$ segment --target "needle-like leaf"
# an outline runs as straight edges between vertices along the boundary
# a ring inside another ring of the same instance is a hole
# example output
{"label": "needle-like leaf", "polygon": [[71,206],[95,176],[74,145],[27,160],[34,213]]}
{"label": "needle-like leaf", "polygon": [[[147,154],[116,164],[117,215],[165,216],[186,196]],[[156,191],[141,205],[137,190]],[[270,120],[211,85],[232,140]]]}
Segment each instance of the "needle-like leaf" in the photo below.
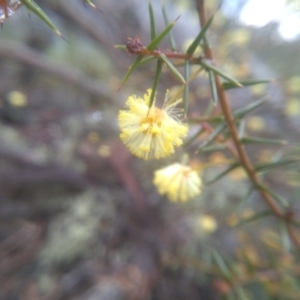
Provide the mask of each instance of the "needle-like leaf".
{"label": "needle-like leaf", "polygon": [[171,62],[166,56],[165,54],[161,53],[159,56],[160,58],[166,65],[169,69],[174,75],[177,78],[183,83],[186,84],[186,82],[182,75],[180,73]]}
{"label": "needle-like leaf", "polygon": [[218,94],[216,85],[215,78],[213,71],[209,70],[208,73],[210,86],[212,101],[214,106],[216,106],[218,101]]}
{"label": "needle-like leaf", "polygon": [[93,8],[98,10],[99,11],[103,13],[94,3],[91,2],[93,1],[87,0],[82,0]]}
{"label": "needle-like leaf", "polygon": [[231,275],[230,271],[224,260],[216,250],[215,249],[212,253],[213,260],[214,260],[217,266],[221,273],[224,277],[224,279],[229,280],[230,280],[231,276]]}
{"label": "needle-like leaf", "polygon": [[152,2],[153,1],[149,0],[148,4],[149,14],[150,21],[151,37],[151,41],[153,41],[155,39],[156,35],[155,20],[153,7]]}
{"label": "needle-like leaf", "polygon": [[198,152],[200,152],[203,148],[207,146],[214,141],[214,140],[227,126],[225,122],[220,123],[215,129],[209,136],[199,147],[197,151]]}
{"label": "needle-like leaf", "polygon": [[144,56],[138,55],[136,59],[132,65],[130,67],[128,71],[123,80],[119,89],[119,91],[128,79],[134,70],[139,64],[142,61],[143,57]]}
{"label": "needle-like leaf", "polygon": [[161,73],[162,69],[162,65],[163,65],[162,61],[158,59],[157,62],[156,72],[152,88],[152,93],[151,91],[150,99],[149,108],[151,108],[153,104],[155,97],[156,92],[158,83]]}
{"label": "needle-like leaf", "polygon": [[210,26],[213,20],[214,16],[214,14],[207,22],[202,29],[191,45],[189,47],[186,52],[189,55],[193,55],[196,49],[197,48],[204,37],[206,32]]}
{"label": "needle-like leaf", "polygon": [[234,113],[234,117],[237,119],[242,118],[247,114],[254,110],[265,103],[268,99],[267,97],[263,97],[263,98],[256,100],[242,108],[235,111]]}
{"label": "needle-like leaf", "polygon": [[213,71],[215,73],[219,75],[233,84],[234,84],[238,87],[242,87],[242,84],[237,81],[239,80],[237,80],[211,64],[207,61],[203,59],[198,63],[201,65],[207,70]]}
{"label": "needle-like leaf", "polygon": [[[169,31],[168,34],[168,36],[170,44],[172,51],[175,51],[177,48],[173,33],[171,32],[173,31]],[[167,27],[169,23],[168,14],[167,16],[167,11],[166,11],[164,3],[162,1],[162,11],[164,19],[165,24]]]}
{"label": "needle-like leaf", "polygon": [[222,151],[226,149],[226,146],[225,146],[221,144],[213,144],[215,145],[208,146],[201,149],[201,152],[209,152]]}
{"label": "needle-like leaf", "polygon": [[188,139],[183,143],[182,147],[185,147],[189,145],[197,139],[202,133],[203,131],[204,133],[204,129],[201,127],[192,137]]}
{"label": "needle-like leaf", "polygon": [[209,181],[205,183],[206,186],[210,185],[221,179],[226,175],[232,171],[233,170],[240,166],[240,163],[236,162],[231,165],[225,170],[218,175],[216,177]]}
{"label": "needle-like leaf", "polygon": [[269,210],[264,210],[266,211],[259,212],[255,214],[250,217],[244,219],[239,222],[236,226],[237,227],[248,224],[252,222],[256,221],[267,216],[271,216],[273,215],[271,211]]}
{"label": "needle-like leaf", "polygon": [[[186,84],[184,86],[183,100],[184,106],[184,111],[186,117],[188,111],[189,97],[189,86],[190,85]],[[185,62],[185,73],[184,71],[185,82],[187,82],[189,81],[190,73],[190,63],[187,59]]]}
{"label": "needle-like leaf", "polygon": [[122,50],[126,50],[127,49],[126,45],[114,45],[114,48]]}
{"label": "needle-like leaf", "polygon": [[155,50],[159,44],[163,39],[171,30],[175,24],[177,20],[176,18],[176,20],[172,22],[158,35],[153,39],[147,47],[148,50],[151,51]]}
{"label": "needle-like leaf", "polygon": [[266,186],[262,184],[261,183],[258,187],[263,190],[270,195],[279,203],[286,208],[290,205],[289,204],[287,200],[278,194],[273,190]]}
{"label": "needle-like leaf", "polygon": [[255,167],[255,169],[257,172],[261,172],[268,171],[268,170],[276,168],[281,167],[288,165],[293,164],[299,161],[296,159],[284,159],[277,161],[273,162],[257,164]]}
{"label": "needle-like leaf", "polygon": [[251,137],[245,137],[245,136],[240,139],[240,141],[244,144],[265,144],[282,145],[286,145],[287,143],[287,141],[285,140],[271,139],[267,138]]}
{"label": "needle-like leaf", "polygon": [[[243,86],[251,86],[260,84],[264,84],[269,83],[273,81],[273,79],[263,79],[259,80],[242,80],[238,82]],[[226,90],[236,88],[240,87],[238,86],[237,86],[231,82],[223,82],[223,88]]]}
{"label": "needle-like leaf", "polygon": [[61,33],[56,27],[51,20],[37,4],[32,0],[21,0],[21,1],[27,8],[27,9],[31,11],[39,17],[45,23],[58,35],[64,39],[65,39],[63,35]]}

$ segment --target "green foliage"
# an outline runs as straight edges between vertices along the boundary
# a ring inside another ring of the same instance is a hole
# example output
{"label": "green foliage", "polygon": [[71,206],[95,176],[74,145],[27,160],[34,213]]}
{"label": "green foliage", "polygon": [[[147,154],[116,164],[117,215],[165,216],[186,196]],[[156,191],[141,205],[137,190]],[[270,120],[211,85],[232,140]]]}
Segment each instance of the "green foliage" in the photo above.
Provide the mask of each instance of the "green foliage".
{"label": "green foliage", "polygon": [[[205,38],[206,33],[213,23],[213,15],[208,21],[186,51],[187,57],[183,53],[175,55],[167,51],[157,50],[161,40],[167,35],[169,35],[170,46],[174,51],[175,47],[172,30],[175,23],[168,24],[166,10],[163,5],[162,9],[167,27],[159,36],[155,36],[155,20],[153,14],[153,9],[150,1],[149,6],[151,37],[152,42],[147,48],[150,52],[146,53],[158,62],[162,61],[167,67],[184,85],[181,91],[184,101],[185,113],[188,119],[190,87],[189,89],[191,67],[198,64],[207,72],[213,106],[217,106],[223,100],[222,107],[227,106],[224,99],[224,91],[235,88],[249,87],[268,83],[273,80],[238,80],[209,61],[209,57],[194,57],[195,50]],[[267,97],[253,101],[238,109],[230,114],[226,109],[218,116],[213,115],[206,117],[199,117],[199,122],[204,122],[210,118],[211,123],[202,127],[191,137],[185,143],[185,147],[194,143],[205,133],[206,128],[210,128],[205,137],[199,144],[197,148],[197,153],[214,152],[228,150],[226,143],[231,140],[234,133],[234,126],[238,132],[237,139],[234,139],[235,146],[239,149],[248,145],[268,146],[277,145],[283,146],[288,143],[284,140],[246,135],[246,116],[267,102]],[[259,267],[249,260],[246,248],[240,263],[244,263],[246,270],[241,270],[234,261],[228,264],[217,250],[212,251],[212,260],[219,273],[228,286],[229,292],[224,293],[225,299],[270,299],[272,292],[263,282],[256,278]],[[256,190],[264,197],[271,200],[266,200],[270,207],[266,210],[254,212],[250,217],[244,218],[236,224],[240,226],[251,225],[253,221],[264,220],[268,217],[278,214],[274,212],[277,202],[286,209],[290,206],[285,199],[272,189],[258,182],[250,175],[253,184],[241,202],[244,206],[252,193]],[[297,163],[298,159],[287,159],[281,158],[266,163],[254,164],[250,168],[244,157],[240,149],[238,154],[224,170],[206,183],[206,187],[224,178],[240,167],[246,168],[246,175],[254,172],[256,177],[260,172],[265,174],[271,170]],[[176,59],[184,59],[184,80],[177,65],[172,62]],[[283,238],[286,249],[290,249],[290,236],[287,230]],[[154,82],[153,91],[157,89],[160,72],[157,71]],[[216,80],[217,75],[225,80],[220,88]],[[246,273],[252,274],[253,279],[246,279],[242,282],[239,277],[247,277]],[[231,270],[237,269],[237,274]],[[281,223],[285,222],[282,218]]]}

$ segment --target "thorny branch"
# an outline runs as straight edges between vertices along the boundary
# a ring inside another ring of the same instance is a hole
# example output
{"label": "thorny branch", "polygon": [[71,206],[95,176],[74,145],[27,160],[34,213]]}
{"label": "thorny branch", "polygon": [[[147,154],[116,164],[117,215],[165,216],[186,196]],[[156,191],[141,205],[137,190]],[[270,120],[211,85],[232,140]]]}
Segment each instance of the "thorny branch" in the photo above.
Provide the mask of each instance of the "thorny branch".
{"label": "thorny branch", "polygon": [[[289,213],[284,211],[277,203],[274,198],[261,188],[262,184],[253,166],[245,149],[241,143],[239,137],[237,128],[235,124],[232,112],[228,103],[227,97],[222,85],[221,81],[218,75],[214,73],[219,98],[222,111],[229,127],[234,144],[238,153],[238,157],[242,165],[246,171],[249,177],[253,184],[257,189],[262,197],[273,213],[276,216],[280,219],[286,222],[287,227],[289,235],[294,244],[300,252],[300,241],[298,236],[296,233],[291,221],[293,221],[294,216]],[[205,0],[195,0],[198,12],[200,24],[202,28],[203,28],[207,21],[206,17],[205,8]],[[205,57],[211,61],[214,61],[213,53],[210,47],[205,43],[204,48]]]}
{"label": "thorny branch", "polygon": [[[227,143],[226,146],[229,151],[239,160],[247,173],[249,178],[260,194],[274,215],[285,222],[290,237],[297,249],[300,250],[300,240],[293,226],[293,222],[295,221],[295,217],[293,213],[280,207],[276,201],[264,188],[264,186],[251,162],[247,153],[239,138],[238,130],[235,123],[233,114],[229,105],[226,94],[219,76],[215,72],[214,75],[221,108],[225,119],[228,125],[232,137],[233,145]],[[151,51],[145,47],[139,39],[140,38],[128,38],[126,46],[128,53],[139,55],[145,57],[147,56],[160,57],[161,52],[170,58],[188,60],[192,63],[197,62],[203,58],[201,57],[194,57],[184,53],[180,53],[164,51],[157,49]],[[198,12],[201,28],[203,28],[207,22],[205,10],[204,0],[195,0]],[[214,58],[213,53],[208,44],[204,42],[204,50],[205,58],[213,62]],[[219,135],[218,140],[222,139]]]}

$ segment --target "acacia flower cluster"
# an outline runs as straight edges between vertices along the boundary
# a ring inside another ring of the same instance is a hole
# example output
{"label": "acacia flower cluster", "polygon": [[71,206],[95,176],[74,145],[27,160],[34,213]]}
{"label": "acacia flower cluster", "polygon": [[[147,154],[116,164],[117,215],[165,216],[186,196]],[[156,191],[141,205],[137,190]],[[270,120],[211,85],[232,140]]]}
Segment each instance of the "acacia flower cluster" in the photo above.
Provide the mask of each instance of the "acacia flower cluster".
{"label": "acacia flower cluster", "polygon": [[188,130],[188,126],[179,120],[179,109],[175,107],[182,100],[180,99],[170,104],[167,100],[167,91],[164,105],[161,109],[155,106],[155,101],[150,108],[150,97],[152,90],[149,88],[143,98],[138,97],[135,95],[130,96],[126,103],[127,110],[121,110],[118,117],[119,125],[121,131],[120,138],[133,154],[146,160],[154,158],[157,159],[168,156],[174,152],[174,148],[180,146],[184,137],[186,137]]}
{"label": "acacia flower cluster", "polygon": [[161,195],[166,195],[171,201],[176,202],[185,202],[191,199],[200,194],[201,190],[202,182],[200,177],[198,173],[189,166],[177,163],[175,163],[164,168],[155,171],[153,183],[157,187],[158,191]]}

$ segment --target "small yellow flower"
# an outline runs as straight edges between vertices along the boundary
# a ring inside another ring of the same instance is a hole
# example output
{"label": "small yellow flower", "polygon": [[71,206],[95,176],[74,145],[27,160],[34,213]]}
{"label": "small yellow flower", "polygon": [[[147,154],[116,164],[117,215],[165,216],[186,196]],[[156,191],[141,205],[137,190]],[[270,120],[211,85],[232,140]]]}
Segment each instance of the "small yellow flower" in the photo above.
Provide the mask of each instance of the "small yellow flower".
{"label": "small yellow flower", "polygon": [[197,172],[193,170],[190,166],[184,165],[177,163],[175,163],[164,168],[155,171],[153,183],[157,186],[158,192],[162,195],[167,195],[170,200],[174,202],[179,202],[177,201],[185,202],[190,199],[200,194],[201,190],[202,181]]}
{"label": "small yellow flower", "polygon": [[211,233],[217,230],[218,224],[215,218],[209,215],[205,214],[199,218],[198,223],[199,227],[205,232],[207,233]]}
{"label": "small yellow flower", "polygon": [[126,103],[128,110],[121,110],[118,117],[119,125],[121,131],[120,138],[133,154],[146,160],[154,158],[157,159],[168,156],[174,152],[174,147],[182,145],[182,139],[187,135],[188,129],[187,124],[182,124],[178,118],[179,109],[174,108],[181,100],[181,98],[171,104],[165,103],[162,109],[158,108],[153,104],[149,109],[151,90],[149,88],[143,98],[136,97],[136,94],[129,97]]}
{"label": "small yellow flower", "polygon": [[10,104],[16,107],[25,107],[28,103],[27,97],[22,93],[18,91],[12,91],[7,95],[7,99]]}

